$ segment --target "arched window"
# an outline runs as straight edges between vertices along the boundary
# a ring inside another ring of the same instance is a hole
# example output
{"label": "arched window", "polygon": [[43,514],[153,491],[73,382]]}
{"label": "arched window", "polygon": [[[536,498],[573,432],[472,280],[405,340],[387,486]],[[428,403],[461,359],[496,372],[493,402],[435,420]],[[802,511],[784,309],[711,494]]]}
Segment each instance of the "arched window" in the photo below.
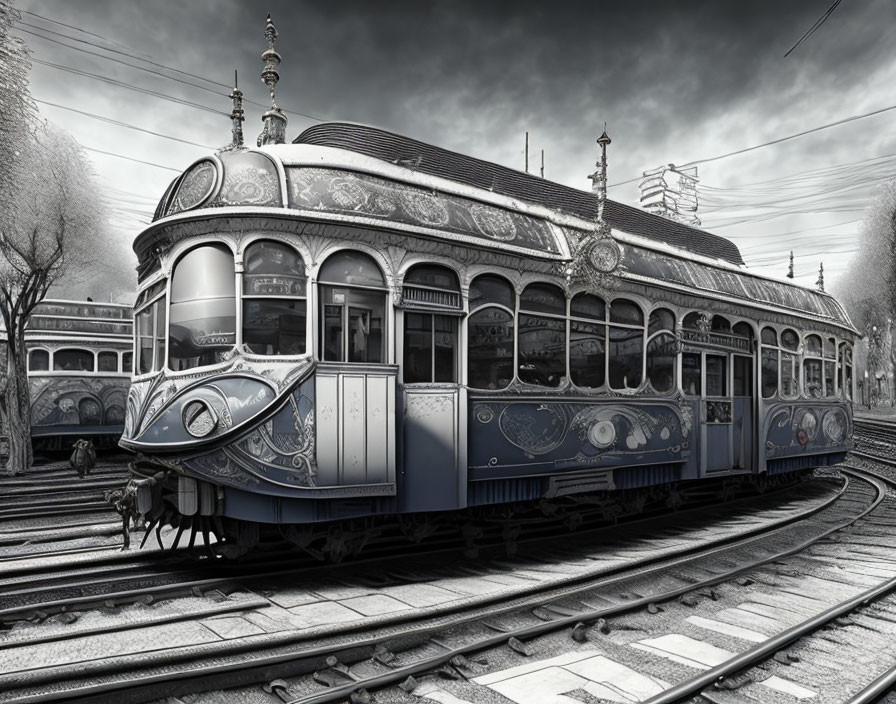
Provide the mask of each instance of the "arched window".
{"label": "arched window", "polygon": [[269,241],[257,241],[246,248],[244,257],[242,341],[255,354],[272,356],[303,354],[306,350],[306,274],[303,260],[292,248],[280,243]]}
{"label": "arched window", "polygon": [[385,359],[385,319],[387,288],[384,276],[378,265],[369,255],[355,251],[346,250],[335,253],[326,260],[321,268],[318,276],[321,292],[321,316],[323,323],[320,354],[323,361],[366,363],[383,363]]}
{"label": "arched window", "polygon": [[449,309],[460,310],[461,302],[459,281],[455,272],[446,267],[428,264],[421,264],[413,267],[405,275],[402,292],[402,303],[404,307],[403,376],[404,383],[430,383],[435,382],[452,383],[457,381],[457,358],[458,316],[435,313]]}
{"label": "arched window", "polygon": [[28,363],[28,371],[49,371],[49,351],[42,349],[33,349],[29,352]]}
{"label": "arched window", "polygon": [[519,357],[518,376],[525,383],[556,388],[566,373],[566,298],[561,288],[550,284],[534,283],[526,287],[520,296],[518,338],[518,353]]}
{"label": "arched window", "polygon": [[118,353],[113,351],[102,351],[97,354],[97,368],[99,372],[118,372]]}
{"label": "arched window", "polygon": [[835,396],[836,380],[836,357],[837,343],[835,338],[825,338],[824,343],[824,396],[831,397]]}
{"label": "arched window", "polygon": [[469,295],[470,315],[468,319],[468,383],[471,388],[486,389],[502,389],[508,386],[514,377],[514,323],[515,293],[510,283],[501,277],[492,275],[482,275],[472,281]]}
{"label": "arched window", "polygon": [[608,354],[608,376],[609,384],[612,389],[635,389],[641,385],[644,359],[644,318],[640,307],[632,301],[625,299],[615,299],[610,306],[610,316]]}
{"label": "arched window", "polygon": [[823,365],[822,358],[823,350],[821,336],[812,334],[805,337],[803,367],[803,388],[804,394],[811,398],[819,398],[823,396]]}
{"label": "arched window", "polygon": [[647,373],[647,378],[654,390],[660,393],[671,392],[675,387],[675,365],[677,354],[675,333],[675,317],[671,310],[664,309],[658,309],[651,312],[648,323],[648,335],[646,359]]}
{"label": "arched window", "polygon": [[711,320],[710,329],[715,332],[727,333],[731,333],[731,326],[729,321],[725,317],[718,315],[714,315]]}
{"label": "arched window", "polygon": [[[222,354],[232,348],[235,342],[235,278],[232,252],[222,244],[208,244],[191,249],[176,263],[172,274],[169,330],[169,367],[175,371],[210,365],[223,360]],[[160,317],[156,323],[156,331],[164,330],[164,305],[159,308]]]}
{"label": "arched window", "polygon": [[798,333],[790,329],[786,329],[780,334],[781,346],[781,385],[780,385],[782,396],[786,398],[795,398],[798,394],[798,351],[800,339]]}
{"label": "arched window", "polygon": [[606,346],[607,342],[606,307],[603,299],[588,293],[580,293],[573,297],[570,306],[570,370],[572,382],[577,386],[585,388],[600,388],[606,383]]}
{"label": "arched window", "polygon": [[764,327],[761,332],[761,387],[762,397],[767,399],[776,396],[778,389],[778,377],[780,353],[778,347],[778,337],[776,331],[770,327]]}
{"label": "arched window", "polygon": [[83,349],[61,349],[54,352],[53,359],[54,371],[70,371],[93,372],[95,368],[94,352]]}
{"label": "arched window", "polygon": [[219,197],[222,205],[282,206],[279,176],[273,163],[266,155],[256,152],[237,151],[219,155],[225,171]]}

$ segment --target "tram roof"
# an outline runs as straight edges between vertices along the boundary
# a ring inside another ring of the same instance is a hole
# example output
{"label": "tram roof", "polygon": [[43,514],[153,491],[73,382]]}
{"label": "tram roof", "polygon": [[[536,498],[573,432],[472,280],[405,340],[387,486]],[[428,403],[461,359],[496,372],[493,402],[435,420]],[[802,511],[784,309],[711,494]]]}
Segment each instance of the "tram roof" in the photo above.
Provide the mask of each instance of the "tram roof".
{"label": "tram roof", "polygon": [[[593,221],[597,216],[597,200],[592,192],[573,188],[503,166],[452,151],[378,128],[347,122],[329,122],[312,126],[300,134],[292,143],[344,149],[394,164],[408,164],[416,171],[526,201]],[[739,265],[745,265],[738,247],[726,238],[608,199],[604,209],[604,218],[612,228],[651,240],[665,243],[689,252]]]}

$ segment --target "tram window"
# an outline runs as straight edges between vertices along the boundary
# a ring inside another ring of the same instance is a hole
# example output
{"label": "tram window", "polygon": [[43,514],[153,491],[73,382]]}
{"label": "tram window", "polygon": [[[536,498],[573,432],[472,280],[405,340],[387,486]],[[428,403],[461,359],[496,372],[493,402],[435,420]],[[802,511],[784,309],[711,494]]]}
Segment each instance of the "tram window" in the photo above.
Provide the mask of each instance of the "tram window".
{"label": "tram window", "polygon": [[166,300],[163,296],[153,304],[156,316],[155,339],[155,344],[156,348],[154,370],[159,371],[163,366],[163,361],[165,357],[165,337],[167,329],[166,320]]}
{"label": "tram window", "polygon": [[752,359],[747,357],[739,356],[733,356],[733,396],[740,397],[745,397],[752,396]]}
{"label": "tram window", "polygon": [[118,354],[115,352],[108,352],[104,351],[97,354],[97,367],[99,372],[118,372]]}
{"label": "tram window", "polygon": [[306,280],[304,263],[299,255],[289,247],[280,243],[268,241],[259,241],[249,246],[244,257],[245,267],[243,275],[243,312],[242,341],[253,353],[263,355],[296,355],[305,353],[306,329]]}
{"label": "tram window", "polygon": [[786,328],[781,334],[781,347],[790,350],[797,350],[799,345],[799,335],[794,331]]}
{"label": "tram window", "polygon": [[797,359],[796,355],[782,351],[780,359],[781,369],[781,393],[783,397],[792,398],[798,396],[798,390]]}
{"label": "tram window", "polygon": [[639,306],[632,301],[624,299],[617,299],[611,302],[610,309],[610,322],[617,323],[635,325],[643,325],[644,321],[643,314]]}
{"label": "tram window", "polygon": [[384,276],[376,263],[369,255],[355,251],[341,251],[331,256],[322,266],[318,278],[321,284],[324,325],[322,340],[321,358],[327,361],[370,363],[383,363],[385,355],[385,331],[386,287]]}
{"label": "tram window", "polygon": [[136,317],[137,339],[137,374],[143,374],[150,373],[153,368],[153,309],[150,307],[138,313]]}
{"label": "tram window", "polygon": [[761,341],[763,345],[777,346],[777,336],[776,332],[773,328],[769,327],[764,327],[761,332]]}
{"label": "tram window", "polygon": [[579,387],[588,388],[599,388],[605,384],[605,375],[606,324],[583,321],[572,319],[570,323],[570,370],[572,382]]}
{"label": "tram window", "polygon": [[133,373],[133,352],[124,352],[122,355],[122,372],[129,374]]}
{"label": "tram window", "polygon": [[169,367],[175,371],[210,365],[223,361],[223,353],[231,349],[235,342],[236,301],[233,256],[228,248],[219,244],[210,244],[197,247],[189,251],[175,264],[171,285],[171,310],[168,324],[169,346]]}
{"label": "tram window", "polygon": [[452,316],[407,311],[404,317],[404,335],[403,378],[406,383],[456,382],[457,337],[457,319]]}
{"label": "tram window", "polygon": [[[559,386],[561,379],[566,376],[566,299],[562,290],[553,285],[536,283],[526,287],[520,297],[520,311],[518,327],[518,378],[525,383],[551,387]],[[552,315],[534,315],[529,313],[541,312]]]}
{"label": "tram window", "polygon": [[836,367],[834,361],[824,361],[824,394],[827,398],[835,395],[835,381]]}
{"label": "tram window", "polygon": [[651,335],[660,331],[664,330],[675,331],[675,319],[674,315],[670,310],[664,309],[656,309],[650,313],[648,327],[648,334]]}
{"label": "tram window", "polygon": [[279,177],[272,161],[262,153],[237,151],[219,155],[224,167],[224,176],[219,198],[224,205],[281,206],[282,202]]}
{"label": "tram window", "polygon": [[778,390],[778,377],[779,353],[777,349],[771,349],[763,346],[761,353],[761,362],[762,368],[761,372],[762,392],[762,397],[766,399],[774,397]]}
{"label": "tram window", "polygon": [[54,371],[70,371],[93,372],[95,367],[94,355],[90,350],[76,349],[57,350],[54,354]]}
{"label": "tram window", "polygon": [[848,399],[852,398],[852,347],[846,343],[842,343],[839,348],[839,359],[840,371],[839,378],[841,386],[839,390],[842,395]]}
{"label": "tram window", "polygon": [[572,317],[582,318],[601,321],[602,322],[606,320],[606,307],[604,301],[600,298],[591,294],[584,293],[575,295],[571,301],[570,308]]}
{"label": "tram window", "polygon": [[28,367],[29,371],[49,371],[49,353],[47,350],[39,349],[30,350],[28,361]]}
{"label": "tram window", "polygon": [[730,333],[731,331],[731,326],[729,321],[722,316],[714,315],[711,320],[711,330],[715,332]]}
{"label": "tram window", "polygon": [[805,354],[814,357],[822,357],[822,347],[821,338],[816,335],[808,335],[805,339]]}
{"label": "tram window", "polygon": [[706,396],[727,396],[727,357],[716,355],[706,354]]}
{"label": "tram window", "polygon": [[460,287],[457,275],[453,270],[443,266],[427,264],[420,264],[412,267],[405,275],[402,290],[402,302],[419,306],[461,309]]}
{"label": "tram window", "polygon": [[501,305],[511,310],[515,310],[515,295],[513,287],[507,280],[495,275],[481,275],[471,282],[469,297],[469,306],[471,311],[488,304],[496,304]]}
{"label": "tram window", "polygon": [[698,353],[682,353],[682,382],[683,392],[687,395],[694,396],[698,396],[702,394],[701,373],[701,355]]}
{"label": "tram window", "polygon": [[811,398],[819,398],[824,394],[822,351],[822,339],[816,335],[807,335],[805,339],[804,350],[806,356],[803,361],[803,385],[805,394]]}
{"label": "tram window", "polygon": [[514,375],[514,318],[513,313],[497,306],[487,306],[477,310],[469,316],[468,325],[469,348],[468,353],[468,381],[470,387],[481,389],[502,389],[509,385]]}
{"label": "tram window", "polygon": [[674,371],[677,354],[675,337],[671,334],[661,333],[652,338],[647,346],[647,376],[653,389],[661,394],[671,391],[674,387]]}
{"label": "tram window", "polygon": [[519,317],[519,379],[525,383],[551,387],[558,387],[562,377],[566,376],[566,321],[562,319],[535,316],[521,313]]}
{"label": "tram window", "polygon": [[633,389],[641,385],[644,352],[643,329],[621,328],[610,325],[609,332],[608,377],[610,387],[614,389]]}

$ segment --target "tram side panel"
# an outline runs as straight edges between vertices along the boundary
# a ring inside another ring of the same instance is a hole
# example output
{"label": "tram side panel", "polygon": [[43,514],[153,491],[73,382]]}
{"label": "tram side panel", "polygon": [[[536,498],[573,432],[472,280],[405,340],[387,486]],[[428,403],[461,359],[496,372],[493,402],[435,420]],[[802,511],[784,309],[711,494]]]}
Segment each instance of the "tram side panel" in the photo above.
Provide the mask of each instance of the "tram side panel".
{"label": "tram side panel", "polygon": [[809,468],[832,465],[843,461],[847,452],[852,449],[852,415],[850,403],[799,400],[791,402],[777,402],[766,405],[761,423],[761,437],[765,443],[762,453],[766,470],[769,475]]}

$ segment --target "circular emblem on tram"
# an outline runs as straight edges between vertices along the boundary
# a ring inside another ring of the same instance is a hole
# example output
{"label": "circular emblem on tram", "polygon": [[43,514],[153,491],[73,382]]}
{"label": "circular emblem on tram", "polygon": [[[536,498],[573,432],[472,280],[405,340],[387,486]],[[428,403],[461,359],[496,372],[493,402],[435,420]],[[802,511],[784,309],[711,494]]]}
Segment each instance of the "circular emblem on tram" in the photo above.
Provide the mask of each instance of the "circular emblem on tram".
{"label": "circular emblem on tram", "polygon": [[604,449],[612,445],[616,438],[616,429],[613,423],[609,420],[602,420],[591,425],[588,431],[588,438],[592,445],[600,449]]}
{"label": "circular emblem on tram", "polygon": [[602,237],[593,242],[588,248],[586,255],[588,261],[595,270],[604,273],[609,273],[616,269],[620,262],[621,258],[621,252],[619,247],[615,241],[609,237]]}
{"label": "circular emblem on tram", "polygon": [[196,399],[187,403],[182,412],[182,418],[184,426],[193,437],[199,438],[203,438],[209,435],[214,429],[218,422],[218,418],[216,414],[213,410],[205,401]]}
{"label": "circular emblem on tram", "polygon": [[845,414],[839,408],[826,413],[822,421],[822,426],[824,433],[832,443],[838,444],[842,442],[846,435],[846,431],[847,423]]}

